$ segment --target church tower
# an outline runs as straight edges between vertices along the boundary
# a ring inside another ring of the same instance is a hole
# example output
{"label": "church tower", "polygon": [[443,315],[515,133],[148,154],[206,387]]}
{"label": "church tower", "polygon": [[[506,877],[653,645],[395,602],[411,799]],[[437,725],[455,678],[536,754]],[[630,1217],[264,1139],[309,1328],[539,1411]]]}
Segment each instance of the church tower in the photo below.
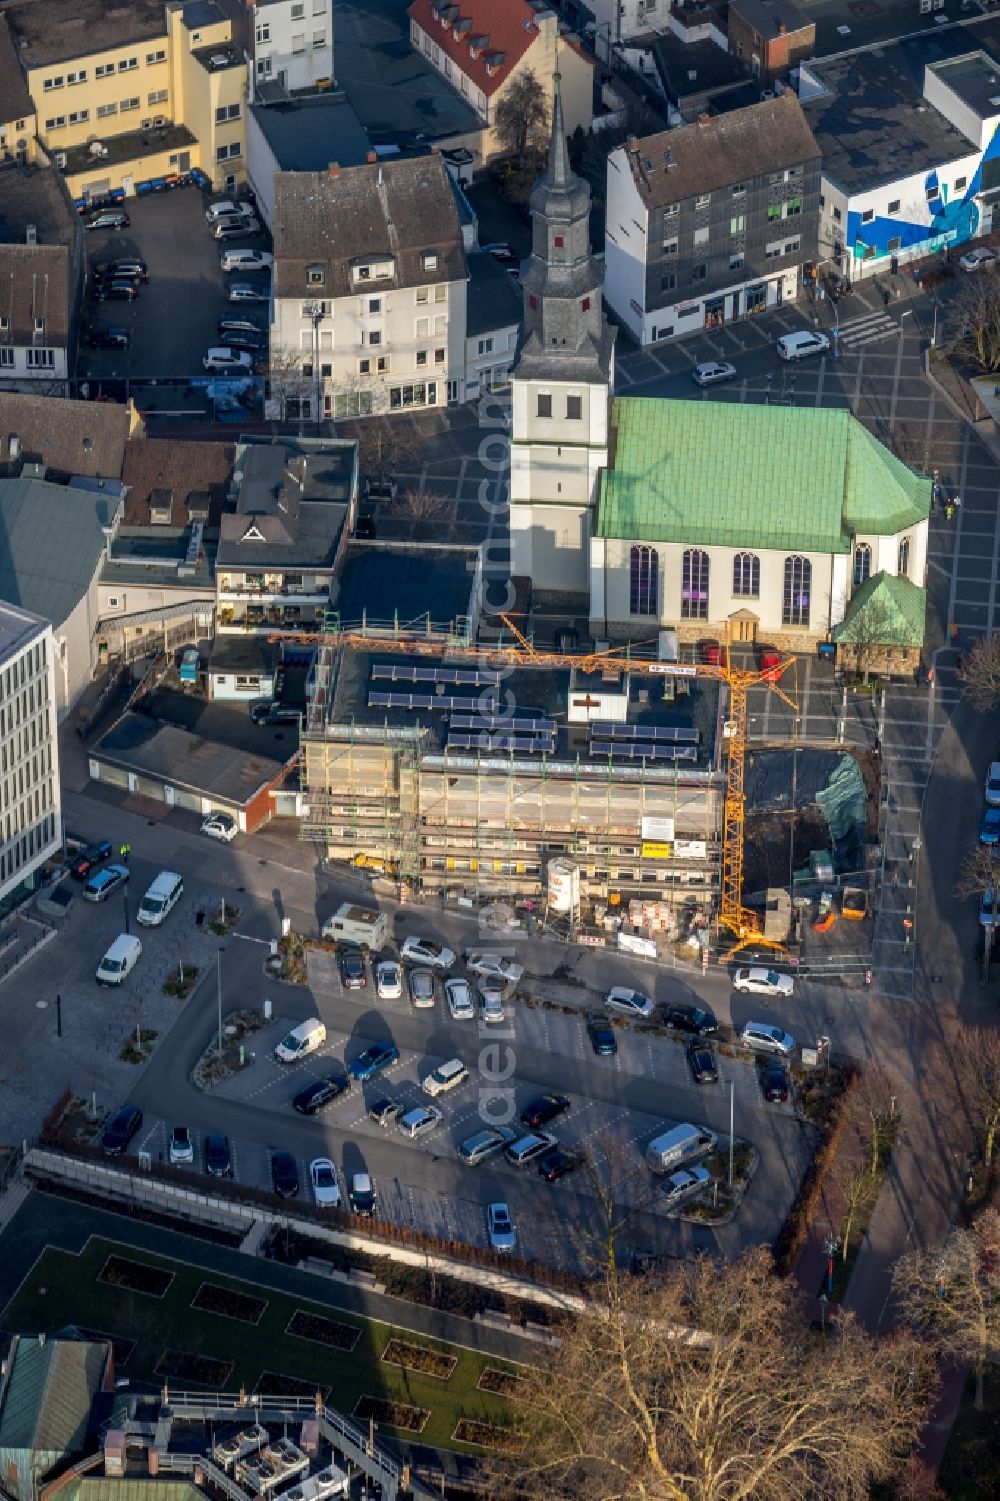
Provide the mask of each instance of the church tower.
{"label": "church tower", "polygon": [[603,266],[591,254],[589,235],[590,189],[570,168],[560,93],[559,74],[555,75],[549,164],[531,194],[532,253],[522,267],[525,339],[512,379],[512,432],[510,477],[512,573],[530,577],[536,594],[587,594],[590,524],[599,471],[608,461],[610,398],[614,373],[614,334],[604,318],[602,300]]}

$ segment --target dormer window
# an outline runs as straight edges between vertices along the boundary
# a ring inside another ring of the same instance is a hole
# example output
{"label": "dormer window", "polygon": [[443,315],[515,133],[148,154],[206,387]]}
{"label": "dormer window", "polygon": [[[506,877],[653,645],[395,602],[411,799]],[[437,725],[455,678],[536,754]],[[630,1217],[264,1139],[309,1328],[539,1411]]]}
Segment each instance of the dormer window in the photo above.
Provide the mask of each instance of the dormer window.
{"label": "dormer window", "polygon": [[325,269],[323,265],[314,263],[306,266],[306,276],[307,284],[311,286],[323,286],[325,279]]}
{"label": "dormer window", "polygon": [[421,256],[421,263],[423,271],[432,271],[438,269],[438,253],[435,251],[424,251]]}

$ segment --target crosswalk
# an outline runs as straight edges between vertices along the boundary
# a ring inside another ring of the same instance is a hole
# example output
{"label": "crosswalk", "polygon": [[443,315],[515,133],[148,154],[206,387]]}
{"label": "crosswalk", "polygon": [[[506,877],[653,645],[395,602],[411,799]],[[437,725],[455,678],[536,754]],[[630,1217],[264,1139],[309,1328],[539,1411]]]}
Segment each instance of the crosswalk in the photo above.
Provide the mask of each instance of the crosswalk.
{"label": "crosswalk", "polygon": [[835,329],[836,342],[842,351],[855,349],[884,339],[890,336],[898,336],[901,324],[884,311],[867,313],[841,322]]}

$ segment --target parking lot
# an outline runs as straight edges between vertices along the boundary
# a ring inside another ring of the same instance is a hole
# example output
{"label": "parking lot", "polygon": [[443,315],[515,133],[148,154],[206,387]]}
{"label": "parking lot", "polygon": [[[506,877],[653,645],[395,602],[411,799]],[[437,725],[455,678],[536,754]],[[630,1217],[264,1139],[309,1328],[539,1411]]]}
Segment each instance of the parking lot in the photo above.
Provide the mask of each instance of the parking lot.
{"label": "parking lot", "polygon": [[[88,291],[77,373],[78,380],[131,378],[140,381],[206,377],[202,362],[208,349],[222,344],[216,325],[221,316],[249,317],[266,331],[269,313],[268,304],[235,304],[227,301],[228,285],[236,280],[268,288],[269,273],[224,274],[219,263],[224,250],[232,248],[270,249],[264,233],[217,241],[204,217],[212,197],[193,185],[126,201],[123,207],[132,221],[127,229],[87,232],[85,242],[88,270]],[[94,301],[91,272],[96,265],[134,255],[148,265],[149,277],[135,301]],[[130,351],[90,349],[87,340],[93,328],[124,327],[131,335]]]}

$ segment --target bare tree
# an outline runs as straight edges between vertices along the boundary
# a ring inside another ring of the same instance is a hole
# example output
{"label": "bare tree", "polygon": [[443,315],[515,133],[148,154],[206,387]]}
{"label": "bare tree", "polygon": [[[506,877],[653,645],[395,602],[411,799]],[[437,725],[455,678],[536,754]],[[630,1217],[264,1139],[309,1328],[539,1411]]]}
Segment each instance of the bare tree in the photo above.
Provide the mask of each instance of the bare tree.
{"label": "bare tree", "polygon": [[976,709],[983,712],[991,711],[1000,705],[1000,636],[979,637],[963,655],[958,664],[957,675],[964,686],[966,696]]}
{"label": "bare tree", "polygon": [[385,508],[390,515],[412,522],[412,534],[417,538],[425,537],[439,525],[443,526],[455,520],[456,502],[454,498],[435,492],[409,488],[386,504]]}
{"label": "bare tree", "polygon": [[841,1240],[841,1260],[847,1262],[851,1238],[857,1218],[875,1204],[881,1180],[872,1169],[870,1159],[866,1158],[862,1160],[837,1160],[830,1173],[842,1193],[845,1203]]}
{"label": "bare tree", "polygon": [[902,1130],[904,1101],[899,1084],[893,1081],[881,1067],[869,1063],[860,1075],[851,1103],[852,1112],[864,1122],[864,1134],[867,1139],[870,1171],[874,1175],[883,1167]]}
{"label": "bare tree", "polygon": [[655,1193],[655,1188],[646,1169],[629,1144],[611,1130],[602,1130],[589,1142],[584,1159],[584,1177],[596,1203],[596,1213],[588,1220],[583,1219],[568,1226],[563,1222],[564,1234],[568,1229],[586,1270],[614,1280],[619,1276],[618,1242],[637,1214],[650,1203]]}
{"label": "bare tree", "polygon": [[955,895],[962,899],[973,898],[981,902],[988,890],[991,894],[990,921],[986,930],[984,946],[984,978],[988,978],[990,957],[996,941],[998,923],[1000,919],[1000,891],[998,887],[998,876],[1000,872],[994,846],[978,844],[963,859],[959,877],[955,887]]}
{"label": "bare tree", "polygon": [[951,310],[957,342],[964,343],[984,373],[992,374],[1000,370],[1000,280],[992,275],[979,274],[966,279],[959,295],[951,306]]}
{"label": "bare tree", "polygon": [[963,1026],[957,1035],[952,1050],[952,1057],[963,1103],[971,1118],[987,1169],[991,1166],[1000,1127],[1000,1033],[991,1027]]}
{"label": "bare tree", "polygon": [[317,385],[314,375],[305,372],[311,368],[300,353],[272,347],[266,367],[267,411],[272,418],[279,421],[296,420],[300,417],[303,401],[310,401],[316,397]]}
{"label": "bare tree", "polygon": [[971,1365],[976,1377],[975,1407],[983,1408],[983,1382],[986,1365],[1000,1347],[1000,1214],[992,1207],[983,1211],[969,1228],[954,1228],[943,1248],[915,1251],[902,1258],[895,1269],[893,1283],[898,1305],[906,1320],[919,1330],[938,1351]]}
{"label": "bare tree", "polygon": [[864,682],[868,683],[872,672],[885,667],[887,656],[893,649],[913,645],[908,638],[906,622],[890,607],[887,601],[876,597],[868,600],[850,622],[849,637],[844,639],[844,645],[853,652],[857,669],[862,673]]}
{"label": "bare tree", "polygon": [[871,1484],[897,1474],[921,1425],[933,1371],[933,1355],[909,1332],[876,1341],[845,1315],[836,1340],[806,1332],[791,1284],[774,1276],[768,1251],[761,1246],[730,1265],[707,1258],[679,1262],[659,1277],[612,1279],[600,1307],[563,1325],[558,1368],[531,1373],[531,1440],[511,1471],[506,1493],[552,1501],[585,1495],[593,1501],[868,1501]]}
{"label": "bare tree", "polygon": [[534,72],[529,69],[518,74],[498,99],[494,117],[494,133],[498,144],[503,152],[520,163],[530,157],[539,163],[545,152],[550,119],[549,102],[545,90]]}

